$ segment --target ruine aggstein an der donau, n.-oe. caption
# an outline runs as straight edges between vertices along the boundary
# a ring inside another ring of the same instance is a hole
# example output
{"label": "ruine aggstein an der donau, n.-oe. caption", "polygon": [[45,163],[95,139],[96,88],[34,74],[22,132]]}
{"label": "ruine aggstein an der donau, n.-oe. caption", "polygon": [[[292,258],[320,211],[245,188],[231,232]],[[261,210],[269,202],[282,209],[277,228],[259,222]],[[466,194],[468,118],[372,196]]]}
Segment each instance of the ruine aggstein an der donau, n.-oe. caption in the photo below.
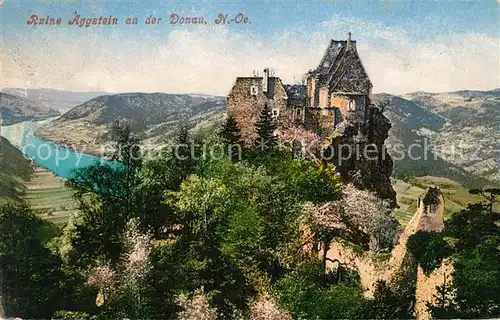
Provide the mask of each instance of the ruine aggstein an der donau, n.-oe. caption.
{"label": "ruine aggstein an der donau, n.-oe. caption", "polygon": [[27,21],[27,25],[32,26],[60,26],[64,24],[71,26],[85,27],[102,26],[116,26],[121,24],[130,25],[146,24],[147,25],[158,25],[167,23],[173,25],[202,25],[213,24],[217,25],[238,24],[251,24],[250,20],[244,13],[239,13],[232,15],[220,13],[214,18],[210,20],[202,16],[185,16],[180,14],[172,13],[166,20],[161,17],[154,17],[151,15],[141,19],[134,17],[121,18],[111,15],[107,16],[89,17],[83,17],[79,14],[75,14],[71,19],[65,20],[61,17],[52,17],[48,15],[42,17],[37,14],[32,14]]}

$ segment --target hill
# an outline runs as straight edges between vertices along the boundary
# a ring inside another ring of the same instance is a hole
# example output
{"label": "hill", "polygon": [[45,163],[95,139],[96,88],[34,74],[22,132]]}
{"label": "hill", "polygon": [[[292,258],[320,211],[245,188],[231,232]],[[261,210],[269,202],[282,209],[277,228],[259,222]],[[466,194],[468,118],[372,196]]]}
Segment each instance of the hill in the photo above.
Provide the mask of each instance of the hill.
{"label": "hill", "polygon": [[[399,96],[388,94],[373,94],[373,104],[385,99],[392,101],[384,112],[391,122],[392,126],[387,141],[391,155],[395,157],[394,166],[394,175],[400,178],[426,175],[447,177],[469,188],[500,183],[500,174],[497,168],[496,143],[500,138],[498,127],[500,120],[500,90],[482,91],[464,91],[437,93],[415,92]],[[157,148],[170,138],[181,123],[187,124],[195,134],[213,131],[222,121],[225,115],[225,98],[200,95],[182,95],[155,93],[128,93],[123,94],[99,96],[79,105],[40,130],[39,134],[54,141],[96,154],[99,147],[109,139],[107,134],[110,124],[116,120],[126,120],[130,122],[134,131],[143,137],[146,149]],[[401,158],[397,148],[402,145],[407,156],[409,148],[412,144],[417,145],[411,149],[412,159],[408,157]]]}
{"label": "hill", "polygon": [[62,113],[66,112],[74,107],[94,98],[103,95],[110,94],[105,92],[75,92],[53,89],[33,89],[11,88],[4,88],[3,92],[21,97],[26,98],[42,106],[60,111]]}
{"label": "hill", "polygon": [[374,103],[387,99],[391,100],[384,113],[390,120],[392,125],[388,138],[389,149],[392,156],[397,157],[397,150],[393,147],[400,143],[404,146],[407,152],[410,145],[415,144],[411,151],[414,160],[407,156],[399,160],[395,160],[394,171],[395,175],[400,177],[429,175],[447,177],[469,187],[477,187],[493,183],[500,184],[500,176],[496,163],[496,141],[500,140],[498,125],[500,121],[500,102],[498,90],[484,92],[478,91],[462,91],[450,93],[430,93],[420,92],[397,96],[386,94],[376,94],[373,98]]}
{"label": "hill", "polygon": [[30,161],[24,157],[22,153],[8,142],[6,139],[0,136],[0,203],[9,200],[21,200],[21,197],[25,190],[25,182],[29,180],[33,170]]}
{"label": "hill", "polygon": [[20,122],[32,120],[37,120],[60,115],[59,111],[47,107],[26,98],[2,92],[0,92],[0,115],[3,121],[3,125],[8,125]]}
{"label": "hill", "polygon": [[[181,94],[147,93],[126,93],[113,95],[100,96],[90,100],[72,109],[56,120],[41,128],[38,133],[41,136],[89,153],[98,154],[98,147],[109,140],[108,132],[112,123],[118,120],[123,120],[129,123],[134,133],[138,134],[144,141],[146,147],[155,148],[171,135],[180,124],[184,124],[198,131],[210,131],[213,126],[221,121],[223,117],[224,102],[225,98],[212,96]],[[67,136],[67,132],[72,132],[71,136]]]}

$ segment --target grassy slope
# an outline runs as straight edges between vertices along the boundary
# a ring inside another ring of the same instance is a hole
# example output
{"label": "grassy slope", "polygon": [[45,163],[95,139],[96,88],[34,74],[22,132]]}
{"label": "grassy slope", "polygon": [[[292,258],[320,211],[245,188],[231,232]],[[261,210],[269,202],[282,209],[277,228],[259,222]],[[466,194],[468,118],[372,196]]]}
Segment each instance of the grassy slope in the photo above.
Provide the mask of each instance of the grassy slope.
{"label": "grassy slope", "polygon": [[66,187],[61,179],[43,169],[38,169],[34,170],[30,160],[25,158],[21,152],[13,146],[4,138],[0,136],[0,204],[10,201],[25,202],[28,204],[46,219],[56,223],[66,223],[70,214],[75,210],[75,202],[73,198],[74,191]]}
{"label": "grassy slope", "polygon": [[[469,189],[449,179],[445,178],[429,176],[423,177],[411,178],[406,181],[398,180],[394,185],[397,195],[398,204],[402,207],[396,211],[396,217],[402,224],[406,224],[411,218],[417,209],[418,197],[423,195],[428,186],[438,186],[441,190],[444,196],[444,216],[445,220],[450,218],[452,214],[465,208],[470,203],[480,202],[484,199],[481,196],[469,194]],[[499,209],[500,204],[496,207]]]}
{"label": "grassy slope", "polygon": [[11,200],[16,201],[20,201],[25,189],[25,182],[29,180],[32,173],[32,169],[31,162],[24,157],[22,153],[8,142],[5,138],[0,136],[0,203],[1,203]]}
{"label": "grassy slope", "polygon": [[41,214],[43,218],[51,221],[57,224],[64,224],[68,221],[70,214],[76,210],[76,203],[73,197],[75,191],[65,186],[63,180],[55,176],[51,173],[44,169],[37,169],[34,173],[31,180],[27,184],[27,188],[25,196],[23,198],[31,207]]}

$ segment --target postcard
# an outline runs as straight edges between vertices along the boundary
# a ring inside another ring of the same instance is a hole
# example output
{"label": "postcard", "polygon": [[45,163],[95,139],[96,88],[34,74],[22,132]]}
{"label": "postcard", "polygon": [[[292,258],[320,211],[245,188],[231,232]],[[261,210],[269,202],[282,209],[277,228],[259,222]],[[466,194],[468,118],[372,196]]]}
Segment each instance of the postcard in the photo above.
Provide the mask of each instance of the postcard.
{"label": "postcard", "polygon": [[147,0],[0,0],[1,18],[0,167],[0,319],[249,319],[254,320],[500,318],[500,1],[357,0]]}

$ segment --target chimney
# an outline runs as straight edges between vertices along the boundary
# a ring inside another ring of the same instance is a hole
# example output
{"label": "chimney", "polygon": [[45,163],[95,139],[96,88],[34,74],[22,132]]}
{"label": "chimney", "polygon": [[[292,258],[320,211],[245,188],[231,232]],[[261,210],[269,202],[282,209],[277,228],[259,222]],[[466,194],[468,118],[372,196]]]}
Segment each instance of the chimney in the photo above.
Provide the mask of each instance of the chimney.
{"label": "chimney", "polygon": [[349,49],[351,45],[351,32],[348,32],[347,35],[347,49]]}
{"label": "chimney", "polygon": [[263,88],[263,92],[266,93],[269,91],[269,68],[265,68],[264,70],[263,83],[262,81]]}

